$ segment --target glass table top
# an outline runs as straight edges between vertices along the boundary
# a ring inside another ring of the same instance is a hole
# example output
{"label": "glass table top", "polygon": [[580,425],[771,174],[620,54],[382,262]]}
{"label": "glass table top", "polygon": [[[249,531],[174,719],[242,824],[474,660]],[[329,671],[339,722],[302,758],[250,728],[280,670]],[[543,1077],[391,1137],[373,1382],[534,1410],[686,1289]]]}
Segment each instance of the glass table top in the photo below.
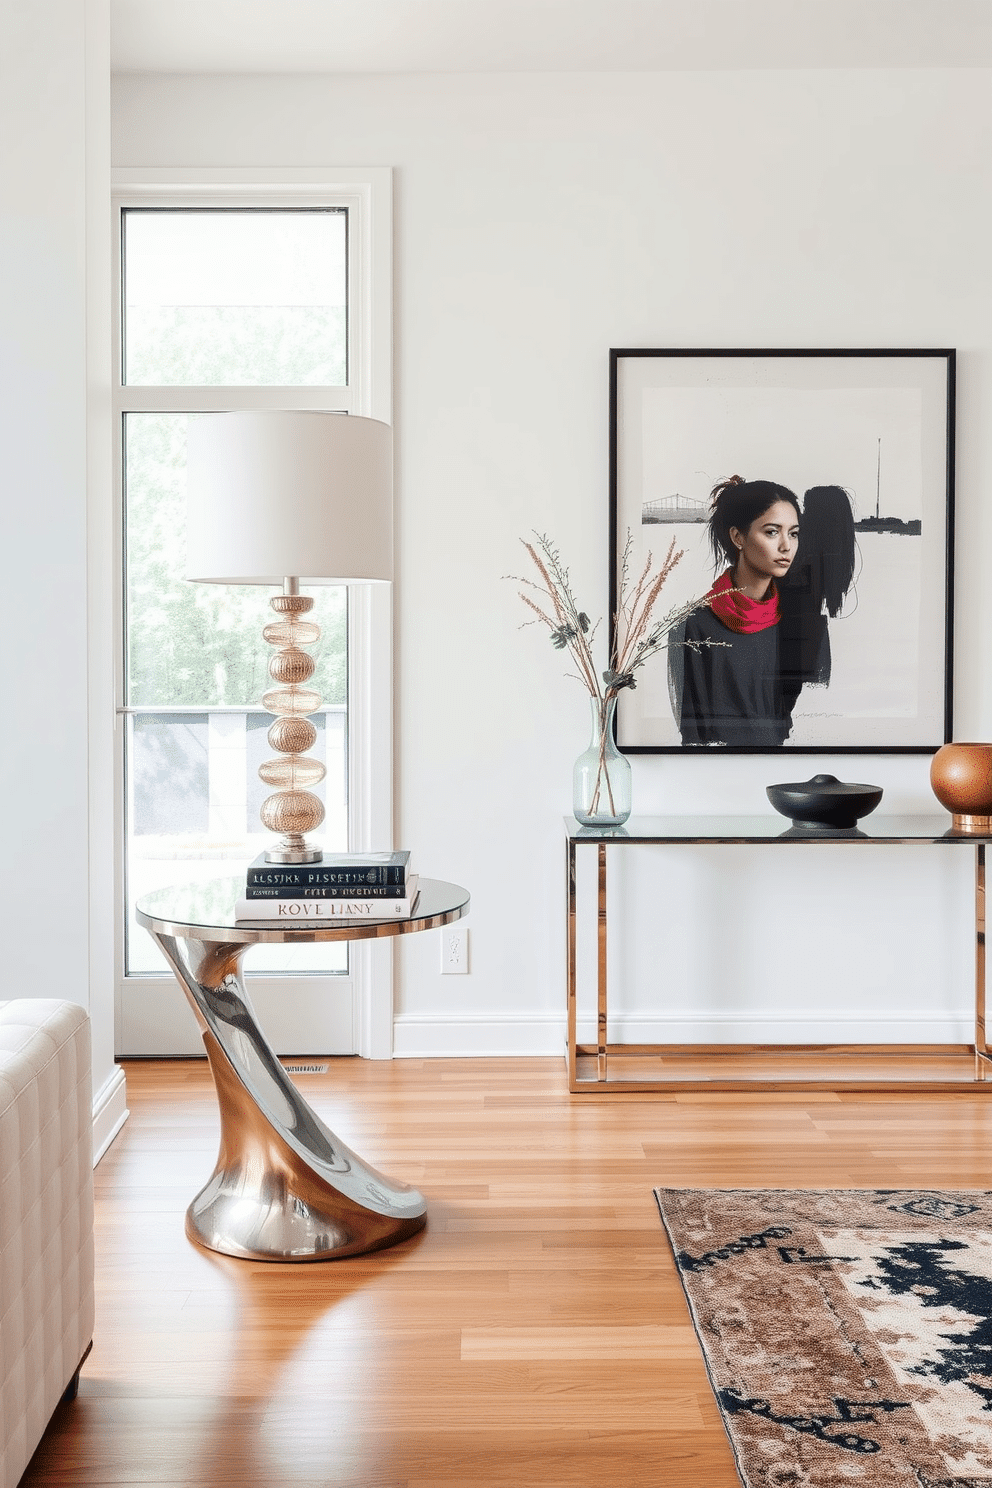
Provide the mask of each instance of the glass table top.
{"label": "glass table top", "polygon": [[838,830],[794,827],[788,818],[775,813],[755,815],[634,816],[620,827],[585,827],[570,815],[564,818],[567,839],[571,842],[695,843],[838,842],[914,843],[967,842],[978,844],[992,842],[992,833],[963,832],[954,829],[949,813],[910,815],[885,815],[876,812],[863,817],[855,828]]}
{"label": "glass table top", "polygon": [[224,878],[171,886],[153,891],[139,899],[136,908],[138,921],[150,930],[192,939],[232,943],[263,943],[343,941],[394,936],[434,928],[467,915],[471,897],[466,889],[446,882],[419,877],[419,894],[412,913],[408,918],[301,926],[235,920],[235,901],[244,894],[244,878]]}

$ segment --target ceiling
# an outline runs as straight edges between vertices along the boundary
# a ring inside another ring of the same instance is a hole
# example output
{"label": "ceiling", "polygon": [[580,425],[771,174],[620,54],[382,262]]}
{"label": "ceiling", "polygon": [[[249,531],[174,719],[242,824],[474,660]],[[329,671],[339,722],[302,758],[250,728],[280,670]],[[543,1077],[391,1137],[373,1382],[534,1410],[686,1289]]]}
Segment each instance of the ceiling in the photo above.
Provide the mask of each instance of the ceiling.
{"label": "ceiling", "polygon": [[992,0],[110,0],[112,66],[115,71],[241,73],[594,72],[753,68],[992,66]]}

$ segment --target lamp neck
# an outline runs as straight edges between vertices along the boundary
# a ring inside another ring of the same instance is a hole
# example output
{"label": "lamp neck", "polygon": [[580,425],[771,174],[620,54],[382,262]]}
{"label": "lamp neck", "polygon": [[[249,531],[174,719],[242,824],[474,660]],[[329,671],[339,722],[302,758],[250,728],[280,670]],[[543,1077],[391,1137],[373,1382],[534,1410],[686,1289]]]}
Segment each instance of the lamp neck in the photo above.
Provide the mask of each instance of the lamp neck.
{"label": "lamp neck", "polygon": [[283,580],[283,595],[294,596],[300,594],[299,582],[299,578],[295,577],[285,576]]}

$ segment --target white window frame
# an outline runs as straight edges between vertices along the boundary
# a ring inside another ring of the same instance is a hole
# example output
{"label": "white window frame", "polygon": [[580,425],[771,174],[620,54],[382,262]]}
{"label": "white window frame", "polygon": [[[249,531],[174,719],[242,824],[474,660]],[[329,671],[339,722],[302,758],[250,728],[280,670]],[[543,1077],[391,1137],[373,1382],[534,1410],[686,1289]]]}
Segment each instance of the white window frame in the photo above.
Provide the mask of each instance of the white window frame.
{"label": "white window frame", "polygon": [[[392,171],[387,168],[322,170],[132,169],[112,171],[115,282],[113,301],[115,351],[121,348],[120,248],[123,211],[143,207],[348,207],[349,217],[349,386],[340,388],[168,388],[169,411],[217,411],[234,397],[238,407],[346,410],[392,423]],[[355,851],[392,847],[392,597],[389,585],[362,585],[349,588],[348,615],[349,846]],[[124,975],[125,918],[123,485],[120,434],[125,413],[163,410],[161,389],[123,384],[121,358],[117,356],[112,380],[117,541],[115,615],[115,840],[116,846],[115,1029],[118,1057],[155,1057],[155,1006],[162,996],[161,978]],[[365,1058],[391,1058],[393,1030],[393,962],[390,940],[370,940],[350,944],[349,973],[354,1051]],[[284,978],[253,976],[250,990],[265,1026],[265,1003],[277,1004]],[[138,1030],[124,1012],[134,998],[145,999],[149,1016]],[[202,1041],[190,1015],[187,1047],[175,1052],[203,1055]],[[278,1052],[307,1054],[328,1050],[295,1048]],[[340,996],[344,979],[337,974],[332,980]]]}

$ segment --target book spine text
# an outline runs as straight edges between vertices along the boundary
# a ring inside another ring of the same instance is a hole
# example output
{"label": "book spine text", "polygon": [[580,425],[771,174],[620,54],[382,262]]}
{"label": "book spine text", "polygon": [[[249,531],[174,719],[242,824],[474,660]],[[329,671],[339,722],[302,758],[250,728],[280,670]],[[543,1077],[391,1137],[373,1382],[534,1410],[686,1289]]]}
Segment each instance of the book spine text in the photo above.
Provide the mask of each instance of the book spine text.
{"label": "book spine text", "polygon": [[311,890],[317,888],[373,887],[403,887],[407,881],[404,867],[377,867],[359,870],[345,869],[267,868],[249,867],[246,882],[250,887],[266,887],[279,890],[286,889]]}
{"label": "book spine text", "polygon": [[409,917],[416,899],[318,899],[300,898],[254,899],[242,898],[237,902],[235,913],[237,920],[260,920],[287,923],[375,920]]}

